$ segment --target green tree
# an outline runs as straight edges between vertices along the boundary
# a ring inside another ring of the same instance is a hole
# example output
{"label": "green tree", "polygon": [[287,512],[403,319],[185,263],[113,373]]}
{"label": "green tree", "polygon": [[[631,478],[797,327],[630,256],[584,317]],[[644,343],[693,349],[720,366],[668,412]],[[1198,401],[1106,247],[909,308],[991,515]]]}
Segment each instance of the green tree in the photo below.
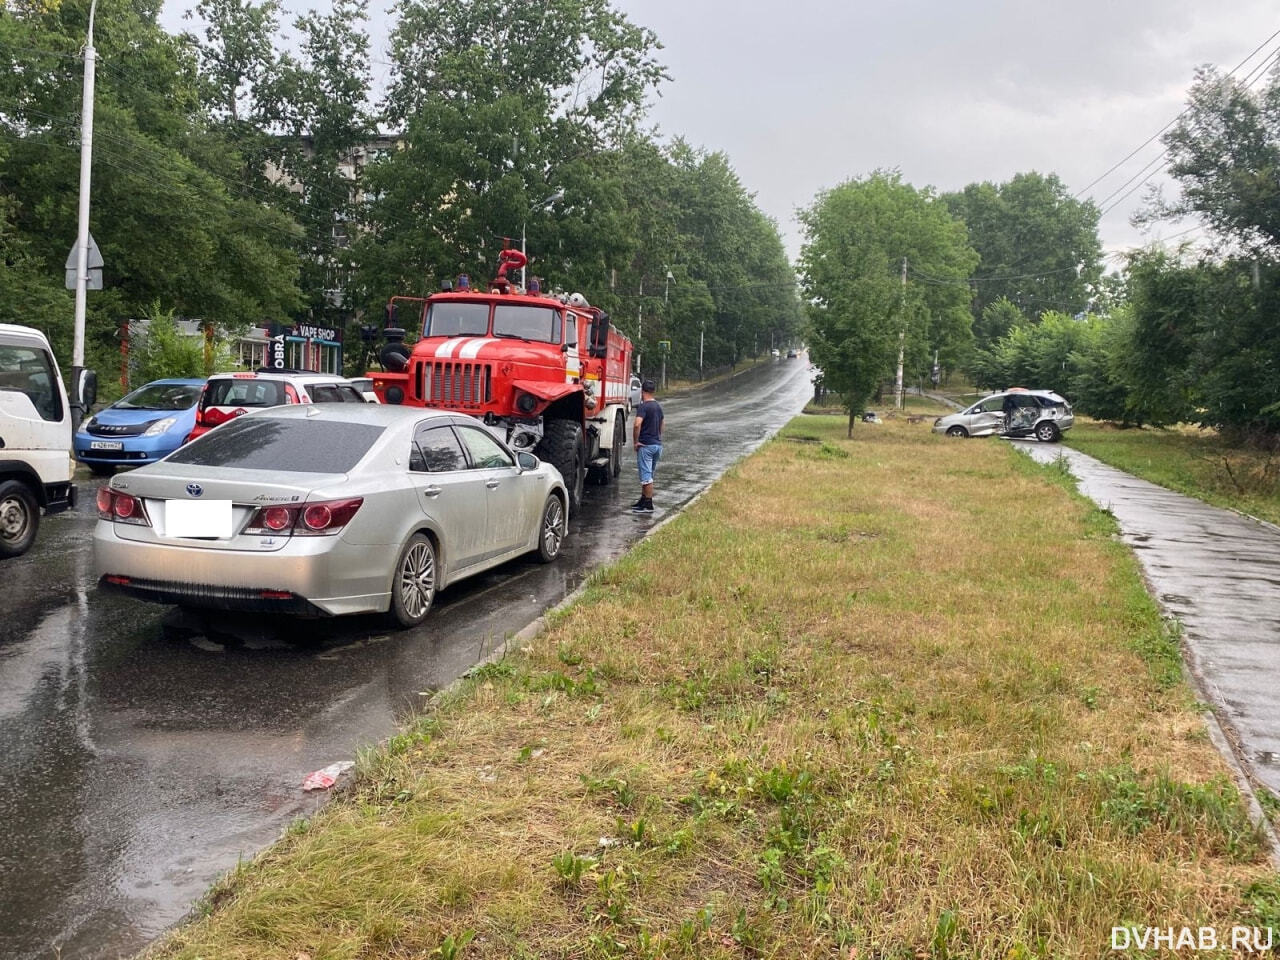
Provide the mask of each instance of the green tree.
{"label": "green tree", "polygon": [[155,302],[142,323],[136,325],[146,332],[132,338],[130,354],[133,386],[139,386],[155,379],[206,376],[213,371],[206,368],[204,339],[181,335],[173,311],[165,311]]}
{"label": "green tree", "polygon": [[1131,423],[1127,384],[1124,379],[1125,361],[1133,320],[1131,308],[1126,304],[1103,316],[1090,316],[1084,326],[1080,339],[1070,357],[1071,374],[1067,396],[1077,410],[1098,419],[1115,421],[1127,426]]}
{"label": "green tree", "polygon": [[[595,278],[603,278],[603,265],[623,253],[626,239],[606,228],[619,218],[620,187],[601,155],[622,145],[638,123],[647,95],[666,74],[654,57],[659,45],[651,32],[634,26],[606,0],[492,0],[431,2],[404,0],[392,36],[393,70],[382,122],[403,132],[397,147],[369,171],[368,231],[359,241],[359,288],[365,304],[372,307],[390,293],[429,293],[438,278],[464,272],[488,277],[504,235],[517,243],[521,227],[540,238],[538,269],[575,280],[590,266]],[[572,210],[565,230],[554,228]]]}
{"label": "green tree", "polygon": [[1050,309],[1074,314],[1086,310],[1102,274],[1101,247],[1097,232],[1099,212],[1093,202],[1074,200],[1056,174],[1019,173],[1006,183],[977,182],[943,198],[956,216],[965,221],[970,241],[982,258],[972,277],[976,293],[972,305],[977,346],[987,348],[994,340],[984,338],[991,333],[979,322],[990,304],[1006,299],[1028,317],[1035,319]]}
{"label": "green tree", "polygon": [[1181,189],[1176,201],[1156,201],[1144,215],[1146,219],[1197,215],[1221,236],[1256,254],[1273,259],[1280,253],[1280,93],[1280,77],[1273,73],[1264,89],[1256,93],[1239,80],[1219,74],[1213,67],[1198,70],[1186,110],[1163,139],[1170,155],[1168,170]]}
{"label": "green tree", "polygon": [[1027,318],[1012,301],[1003,297],[985,305],[980,316],[975,320],[973,327],[975,342],[982,345],[992,344],[1008,334],[1014,327],[1024,325],[1028,322]]}
{"label": "green tree", "polygon": [[[810,304],[811,348],[815,363],[823,370],[824,385],[840,394],[849,416],[850,435],[857,415],[885,378],[892,375],[901,342],[918,355],[956,346],[928,341],[928,318],[939,314],[955,318],[951,328],[968,334],[969,291],[965,281],[979,259],[966,240],[965,228],[929,188],[919,189],[903,182],[899,174],[879,171],[863,179],[852,180],[818,195],[813,205],[799,212],[806,236],[800,263],[803,294]],[[902,284],[901,273],[905,259],[918,281]]]}
{"label": "green tree", "polygon": [[304,312],[314,321],[339,326],[354,318],[354,303],[347,303],[349,281],[356,268],[349,241],[360,221],[359,182],[376,128],[366,102],[370,81],[368,54],[369,40],[364,28],[367,17],[367,0],[336,0],[328,14],[310,13],[294,21],[302,39],[300,59],[285,57],[281,63],[278,86],[282,134],[274,140],[271,161],[285,174],[291,186],[282,205],[304,229],[299,248]]}
{"label": "green tree", "polygon": [[[189,44],[164,32],[155,21],[159,5],[101,0],[96,21],[97,73],[91,229],[104,255],[106,290],[89,295],[87,353],[114,351],[120,318],[140,315],[155,300],[183,314],[235,325],[278,316],[296,303],[296,258],[279,242],[295,231],[288,218],[235,192],[222,171],[235,152],[204,124],[198,92],[196,61]],[[22,249],[27,266],[61,282],[64,261],[76,235],[79,162],[78,121],[82,68],[79,56],[87,25],[87,3],[65,3],[48,7],[24,6],[0,18],[0,56],[8,69],[0,71],[0,129],[8,146],[0,162],[0,184],[13,244]],[[70,326],[69,315],[47,320],[55,333]]]}

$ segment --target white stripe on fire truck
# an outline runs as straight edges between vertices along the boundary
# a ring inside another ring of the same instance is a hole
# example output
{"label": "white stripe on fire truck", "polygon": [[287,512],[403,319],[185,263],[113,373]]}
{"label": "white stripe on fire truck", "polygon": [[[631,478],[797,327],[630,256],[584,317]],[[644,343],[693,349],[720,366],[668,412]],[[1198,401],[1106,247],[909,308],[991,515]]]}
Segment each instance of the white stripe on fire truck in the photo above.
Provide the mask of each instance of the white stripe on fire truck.
{"label": "white stripe on fire truck", "polygon": [[436,358],[448,358],[452,356],[456,348],[474,338],[468,337],[456,337],[444,341],[437,349],[435,354]]}
{"label": "white stripe on fire truck", "polygon": [[481,350],[486,346],[498,342],[498,340],[493,338],[478,338],[467,343],[462,348],[458,350],[457,355],[458,359],[475,359]]}

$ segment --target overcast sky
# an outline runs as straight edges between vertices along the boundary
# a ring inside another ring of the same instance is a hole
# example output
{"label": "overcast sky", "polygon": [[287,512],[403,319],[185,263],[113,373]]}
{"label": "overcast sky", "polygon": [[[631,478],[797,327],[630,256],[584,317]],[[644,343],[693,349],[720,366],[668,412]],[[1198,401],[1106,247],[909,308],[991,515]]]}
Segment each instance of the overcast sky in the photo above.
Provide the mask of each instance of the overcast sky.
{"label": "overcast sky", "polygon": [[[949,192],[981,179],[1001,182],[1022,171],[1055,172],[1075,194],[1158,131],[1181,110],[1196,67],[1210,63],[1229,71],[1280,28],[1280,5],[1266,0],[1076,0],[1070,4],[1015,0],[913,0],[899,3],[822,0],[613,0],[633,21],[657,32],[672,79],[653,102],[650,117],[663,134],[726,153],[759,206],[777,222],[793,259],[802,242],[793,211],[812,202],[817,192],[879,168],[898,169],[908,182]],[[1145,190],[1106,199],[1164,149],[1156,141],[1085,193],[1106,209],[1100,231],[1105,248],[1115,250],[1184,232],[1192,224],[1162,225],[1143,235],[1127,219],[1141,205]],[[190,28],[180,14],[191,2],[168,0],[163,20],[172,29]],[[385,59],[386,18],[375,14],[373,59]],[[1242,77],[1278,46],[1279,37],[1239,71]],[[285,0],[290,11],[306,9],[305,0]],[[374,9],[387,9],[390,0],[372,0]],[[375,81],[386,68],[374,66]]]}
{"label": "overcast sky", "polygon": [[[1001,182],[1022,171],[1056,172],[1072,193],[1078,192],[1180,113],[1196,66],[1215,63],[1228,71],[1280,28],[1280,4],[1255,0],[1077,0],[1071,3],[994,0],[880,3],[809,0],[741,0],[733,4],[703,0],[615,0],[619,7],[660,36],[672,78],[651,110],[662,131],[726,153],[763,210],[777,221],[793,258],[801,242],[793,211],[812,202],[817,191],[880,168],[898,168],[906,181],[949,191],[981,179]],[[1141,188],[1103,217],[1100,233],[1107,249],[1128,247],[1148,240],[1127,222],[1145,192]],[[1164,149],[1157,142],[1084,194],[1100,202]],[[1158,227],[1152,235],[1171,236],[1192,224]],[[1279,38],[1239,72],[1244,75],[1278,44]]]}

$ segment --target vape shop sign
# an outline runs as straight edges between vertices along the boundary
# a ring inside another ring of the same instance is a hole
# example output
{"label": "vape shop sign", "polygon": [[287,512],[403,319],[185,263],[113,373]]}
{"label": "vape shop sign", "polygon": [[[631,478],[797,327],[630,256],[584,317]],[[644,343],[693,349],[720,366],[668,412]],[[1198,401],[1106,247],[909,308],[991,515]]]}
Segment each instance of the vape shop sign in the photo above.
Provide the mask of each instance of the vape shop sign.
{"label": "vape shop sign", "polygon": [[276,369],[285,369],[289,367],[289,356],[288,343],[323,344],[329,346],[337,346],[341,344],[342,328],[326,327],[308,323],[300,323],[292,325],[272,324],[267,358],[269,367]]}

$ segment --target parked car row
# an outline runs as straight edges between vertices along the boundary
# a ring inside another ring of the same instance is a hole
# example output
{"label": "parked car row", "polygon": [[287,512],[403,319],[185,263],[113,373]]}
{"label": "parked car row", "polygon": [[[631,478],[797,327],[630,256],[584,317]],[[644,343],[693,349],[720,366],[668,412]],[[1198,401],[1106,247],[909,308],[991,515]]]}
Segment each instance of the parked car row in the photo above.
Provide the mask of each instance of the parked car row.
{"label": "parked car row", "polygon": [[165,379],[146,384],[85,420],[73,438],[74,456],[97,476],[110,476],[117,467],[135,467],[155,462],[217,425],[255,409],[279,405],[335,402],[378,403],[369,383],[333,375],[291,371],[261,370],[213,375],[206,379]]}

